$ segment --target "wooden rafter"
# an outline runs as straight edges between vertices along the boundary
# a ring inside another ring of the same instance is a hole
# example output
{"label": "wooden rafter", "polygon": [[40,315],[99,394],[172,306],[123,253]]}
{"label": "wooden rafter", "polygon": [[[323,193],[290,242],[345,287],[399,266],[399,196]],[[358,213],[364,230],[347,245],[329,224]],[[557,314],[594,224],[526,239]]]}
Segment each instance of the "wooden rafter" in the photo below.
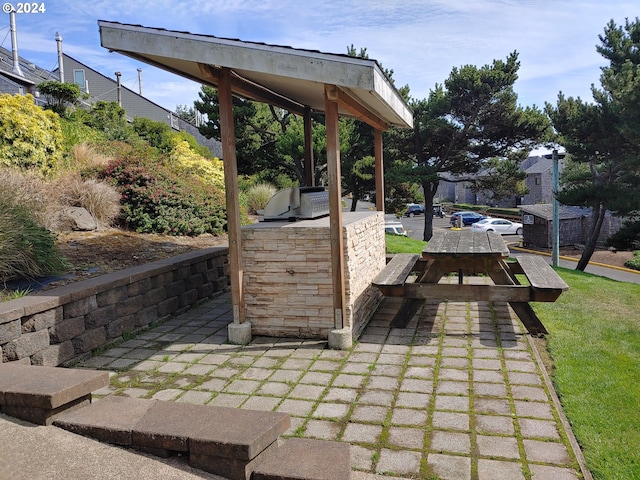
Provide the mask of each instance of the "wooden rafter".
{"label": "wooden rafter", "polygon": [[[254,83],[249,81],[232,71],[231,76],[232,89],[235,94],[260,102],[280,107],[290,112],[300,115],[304,115],[305,110],[304,106],[285,97]],[[219,84],[222,68],[201,63],[198,63],[198,67],[204,78],[215,86]]]}
{"label": "wooden rafter", "polygon": [[379,130],[385,131],[390,127],[387,123],[364,106],[352,97],[344,90],[334,85],[331,85],[326,88],[327,97],[349,111],[353,116]]}

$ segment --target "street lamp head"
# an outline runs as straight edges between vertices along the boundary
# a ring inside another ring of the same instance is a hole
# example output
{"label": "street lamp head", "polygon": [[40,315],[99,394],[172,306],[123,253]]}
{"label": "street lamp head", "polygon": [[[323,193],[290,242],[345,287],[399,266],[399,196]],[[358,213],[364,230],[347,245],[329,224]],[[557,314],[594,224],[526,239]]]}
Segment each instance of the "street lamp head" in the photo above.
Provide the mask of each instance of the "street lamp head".
{"label": "street lamp head", "polygon": [[555,154],[555,158],[559,159],[563,159],[566,155],[566,151],[561,152],[557,152],[559,151],[555,149],[551,153],[543,155],[543,157],[547,159],[553,159]]}

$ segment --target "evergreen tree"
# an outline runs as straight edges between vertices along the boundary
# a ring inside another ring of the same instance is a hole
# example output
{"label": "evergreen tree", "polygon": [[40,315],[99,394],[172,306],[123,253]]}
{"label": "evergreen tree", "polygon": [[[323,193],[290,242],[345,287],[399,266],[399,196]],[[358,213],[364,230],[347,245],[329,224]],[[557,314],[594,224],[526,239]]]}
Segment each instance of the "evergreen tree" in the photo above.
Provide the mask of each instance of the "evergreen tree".
{"label": "evergreen tree", "polygon": [[573,164],[562,178],[563,189],[558,195],[559,201],[566,204],[590,207],[592,213],[590,230],[577,269],[584,270],[595,250],[607,209],[622,216],[640,217],[640,24],[637,18],[635,22],[626,22],[624,27],[618,27],[611,20],[600,39],[602,44],[596,48],[611,63],[602,69],[601,88],[592,87],[593,103],[584,102],[580,98],[566,97],[560,93],[555,107],[547,103],[546,109],[560,138],[560,143],[565,146]]}
{"label": "evergreen tree", "polygon": [[[394,163],[388,177],[397,183],[408,182],[418,183],[424,189],[425,203],[425,212],[432,212],[433,200],[443,173],[459,175],[460,180],[468,181],[467,175],[478,171],[494,158],[518,161],[526,157],[531,148],[542,141],[548,131],[549,121],[537,107],[522,108],[517,103],[517,96],[513,89],[519,67],[518,55],[514,51],[505,61],[499,60],[479,68],[471,65],[455,68],[443,85],[437,84],[427,99],[411,101],[414,114],[414,130],[391,129],[387,135],[385,143],[389,146],[386,155]],[[433,234],[432,215],[425,215],[424,240],[429,240]]]}

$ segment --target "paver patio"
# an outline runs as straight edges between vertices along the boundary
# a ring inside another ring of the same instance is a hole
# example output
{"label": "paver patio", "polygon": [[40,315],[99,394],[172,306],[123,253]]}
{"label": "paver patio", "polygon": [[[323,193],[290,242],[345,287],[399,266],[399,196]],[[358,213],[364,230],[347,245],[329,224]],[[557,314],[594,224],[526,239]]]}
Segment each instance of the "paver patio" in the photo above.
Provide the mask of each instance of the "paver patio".
{"label": "paver patio", "polygon": [[426,303],[403,330],[388,326],[399,307],[399,299],[386,299],[355,346],[349,351],[328,350],[325,341],[284,338],[256,338],[247,346],[226,345],[226,328],[232,317],[230,297],[225,294],[83,362],[80,366],[112,370],[111,385],[95,393],[99,396],[120,395],[290,413],[293,419],[287,435],[349,442],[352,446],[353,479],[410,478],[469,479],[583,479],[578,462],[549,389],[523,328],[507,304],[479,302],[457,303]]}

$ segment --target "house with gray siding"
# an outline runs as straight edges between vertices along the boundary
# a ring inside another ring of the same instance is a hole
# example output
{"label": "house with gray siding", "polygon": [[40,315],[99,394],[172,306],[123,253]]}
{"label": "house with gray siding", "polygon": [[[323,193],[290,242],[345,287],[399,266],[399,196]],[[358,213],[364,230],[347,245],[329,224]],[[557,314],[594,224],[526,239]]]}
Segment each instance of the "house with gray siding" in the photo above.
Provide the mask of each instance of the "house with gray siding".
{"label": "house with gray siding", "polygon": [[[184,131],[192,135],[200,145],[207,147],[217,158],[222,158],[222,150],[221,143],[214,139],[208,139],[201,134],[196,126],[180,118],[174,113],[126,87],[121,85],[120,90],[121,105],[125,109],[128,120],[132,120],[136,117],[147,118],[165,123],[175,131]],[[19,69],[21,74],[16,73],[13,61],[13,52],[0,46],[0,93],[15,95],[33,94],[36,104],[43,105],[45,99],[40,99],[37,84],[46,81],[60,81],[58,68],[52,72],[41,68],[23,58],[19,57]],[[118,86],[116,80],[104,75],[70,56],[63,54],[63,61],[64,81],[79,85],[83,93],[89,93],[89,99],[81,101],[88,107],[98,101],[118,101]]]}
{"label": "house with gray siding", "polygon": [[[523,196],[522,203],[527,205],[551,203],[553,200],[553,180],[552,176],[553,170],[553,161],[544,157],[531,157],[527,160],[527,164],[523,164],[526,174],[525,184],[529,192]],[[558,164],[558,169],[561,173],[564,163],[561,159]]]}
{"label": "house with gray siding", "polygon": [[[198,143],[209,148],[214,156],[222,159],[222,150],[221,143],[214,139],[209,139],[200,134],[197,127],[182,119],[174,113],[126,87],[122,85],[118,86],[117,79],[108,77],[66,54],[62,54],[63,61],[64,81],[77,84],[83,92],[89,95],[88,103],[94,103],[98,101],[117,102],[120,96],[121,106],[125,109],[128,120],[132,121],[135,117],[147,118],[168,124],[174,131],[185,131],[195,137]],[[53,72],[58,74],[58,68]]]}
{"label": "house with gray siding", "polygon": [[21,57],[18,58],[19,75],[15,70],[13,62],[13,54],[10,50],[0,47],[0,93],[14,95],[19,94],[21,95],[30,94],[36,97],[36,103],[43,103],[38,99],[37,85],[44,81],[52,80],[56,81],[59,79],[53,73],[41,68]]}

